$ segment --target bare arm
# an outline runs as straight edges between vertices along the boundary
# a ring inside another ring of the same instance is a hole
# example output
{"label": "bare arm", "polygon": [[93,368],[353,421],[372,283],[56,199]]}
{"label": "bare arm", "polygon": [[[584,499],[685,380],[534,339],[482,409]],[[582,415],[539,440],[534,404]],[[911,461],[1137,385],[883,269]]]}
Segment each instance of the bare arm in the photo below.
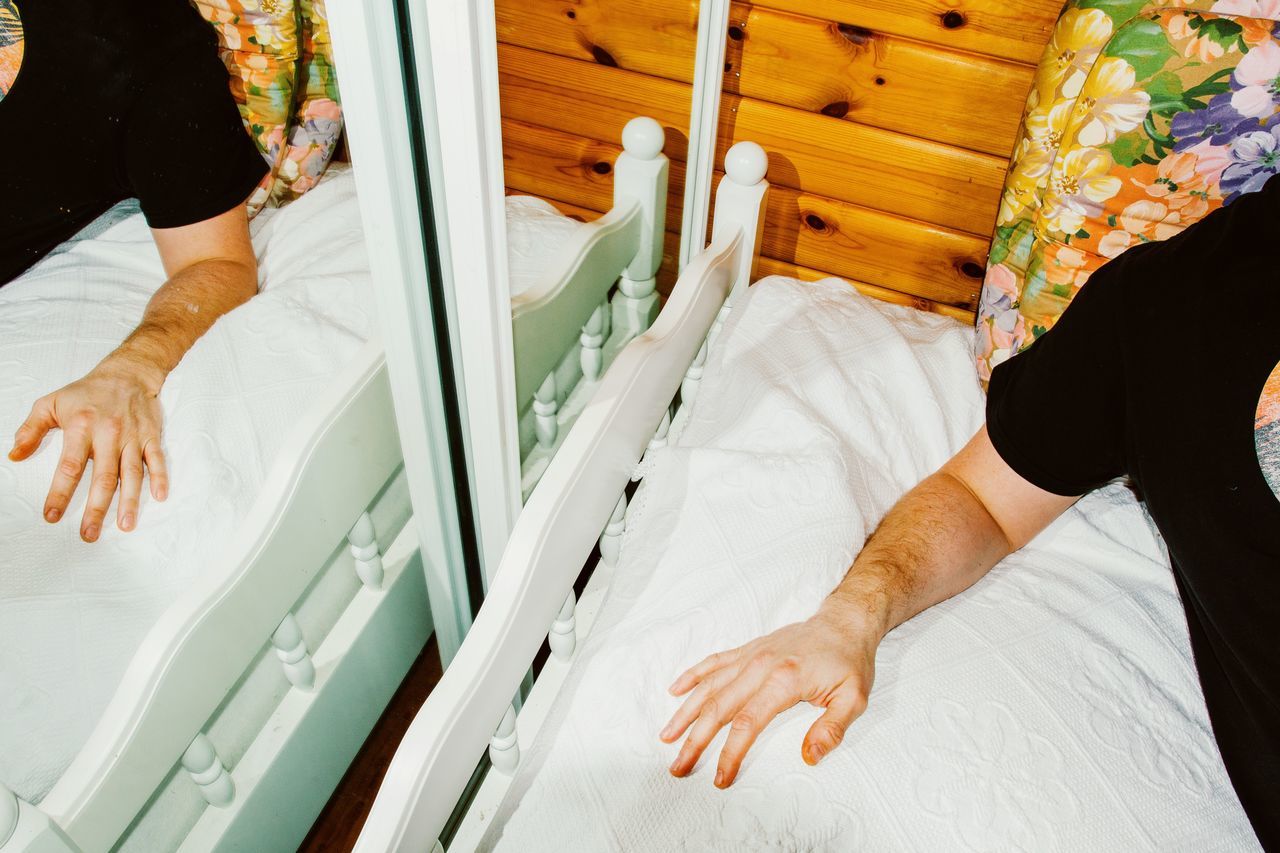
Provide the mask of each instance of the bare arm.
{"label": "bare arm", "polygon": [[49,430],[60,427],[64,432],[62,454],[44,507],[44,518],[51,523],[61,519],[89,463],[93,459],[93,474],[80,532],[85,542],[97,541],[106,512],[118,488],[117,526],[126,531],[134,529],[145,465],[153,498],[164,500],[169,488],[161,444],[161,411],[157,395],[168,375],[200,336],[221,316],[256,294],[256,265],[242,204],[225,213],[193,225],[152,231],[169,279],[152,297],[137,328],[85,377],[36,401],[29,416],[18,430],[9,457],[16,461],[32,456]]}
{"label": "bare arm", "polygon": [[865,709],[873,680],[875,652],[884,635],[916,614],[968,588],[1004,557],[1021,547],[1077,500],[1048,493],[1023,480],[995,451],[984,427],[953,459],[903,497],[874,532],[844,578],[811,619],[785,627],[741,647],[709,657],[682,674],[670,688],[673,695],[690,695],[659,736],[670,743],[689,733],[670,771],[677,776],[687,775],[721,727],[732,727],[718,763],[715,784],[721,787],[731,784],[745,755],[760,732],[780,713],[803,700],[826,709],[805,737],[801,755],[812,765],[838,745],[848,727]]}

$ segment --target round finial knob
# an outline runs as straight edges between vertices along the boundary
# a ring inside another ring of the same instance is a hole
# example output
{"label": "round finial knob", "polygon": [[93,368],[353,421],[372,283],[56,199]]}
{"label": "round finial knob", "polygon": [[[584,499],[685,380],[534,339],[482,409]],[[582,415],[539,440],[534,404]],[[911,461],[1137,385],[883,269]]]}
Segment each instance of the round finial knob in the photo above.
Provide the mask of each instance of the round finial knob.
{"label": "round finial knob", "polygon": [[751,186],[760,182],[767,172],[768,162],[767,156],[763,148],[754,142],[744,141],[736,144],[730,148],[725,157],[725,170],[728,177],[735,183],[746,186]]}
{"label": "round finial knob", "polygon": [[665,135],[661,124],[650,117],[635,117],[626,124],[622,135],[623,147],[628,154],[641,160],[653,160],[661,152],[665,141]]}

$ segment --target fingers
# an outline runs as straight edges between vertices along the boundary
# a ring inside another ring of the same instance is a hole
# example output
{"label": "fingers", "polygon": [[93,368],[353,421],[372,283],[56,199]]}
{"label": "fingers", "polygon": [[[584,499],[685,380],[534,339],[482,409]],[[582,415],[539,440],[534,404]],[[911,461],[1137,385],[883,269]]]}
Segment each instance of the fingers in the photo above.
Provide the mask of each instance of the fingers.
{"label": "fingers", "polygon": [[44,518],[51,523],[57,522],[62,516],[85,470],[90,452],[91,444],[88,432],[81,427],[71,426],[64,432],[62,453],[45,503]]}
{"label": "fingers", "polygon": [[710,696],[728,684],[737,674],[737,668],[725,668],[704,679],[689,695],[659,734],[660,740],[670,743],[678,739],[699,716],[704,705]]}
{"label": "fingers", "polygon": [[768,688],[747,702],[732,719],[729,734],[721,751],[714,782],[717,787],[724,788],[733,783],[743,760],[759,735],[772,721],[779,714],[796,704],[798,700],[791,692]]}
{"label": "fingers", "polygon": [[749,663],[721,689],[710,692],[701,708],[677,757],[670,768],[670,772],[677,777],[685,775],[694,768],[706,748],[719,732],[760,689],[772,668],[770,661],[762,656],[758,656]]}
{"label": "fingers", "polygon": [[810,728],[802,744],[802,755],[806,763],[815,765],[840,744],[848,727],[865,711],[867,704],[865,692],[854,684],[846,683],[836,693],[820,717]]}
{"label": "fingers", "polygon": [[14,444],[8,455],[13,462],[22,461],[34,453],[47,433],[57,425],[53,404],[51,397],[43,397],[35,402],[28,417],[15,433]]}
{"label": "fingers", "polygon": [[669,692],[675,696],[680,696],[692,689],[709,674],[736,661],[740,653],[739,649],[732,650],[711,655],[681,674],[669,688]]}
{"label": "fingers", "polygon": [[119,428],[106,427],[95,433],[93,443],[93,472],[88,499],[81,525],[81,538],[88,543],[95,542],[100,534],[102,524],[120,481],[121,441]]}
{"label": "fingers", "polygon": [[135,528],[143,477],[143,453],[136,443],[130,442],[123,450],[120,457],[120,498],[117,515],[117,527],[123,531],[130,531]]}
{"label": "fingers", "polygon": [[156,438],[145,442],[143,448],[144,459],[149,476],[151,496],[158,501],[165,501],[168,495],[169,484],[166,461],[160,440]]}

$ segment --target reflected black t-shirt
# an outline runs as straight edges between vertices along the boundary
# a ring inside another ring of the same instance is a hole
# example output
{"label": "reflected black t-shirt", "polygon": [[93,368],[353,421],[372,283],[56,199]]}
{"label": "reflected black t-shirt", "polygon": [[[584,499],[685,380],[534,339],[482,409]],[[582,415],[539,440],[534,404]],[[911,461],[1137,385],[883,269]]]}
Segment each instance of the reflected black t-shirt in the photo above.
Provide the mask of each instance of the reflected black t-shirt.
{"label": "reflected black t-shirt", "polygon": [[7,93],[0,100],[0,285],[8,282],[115,203],[136,196],[151,227],[166,228],[193,224],[223,213],[244,202],[266,171],[266,164],[245,130],[229,90],[227,72],[217,54],[215,34],[186,0],[16,0],[17,22],[7,21],[7,38],[23,36],[21,65]]}
{"label": "reflected black t-shirt", "polygon": [[1025,352],[993,372],[987,409],[988,434],[1001,457],[1026,480],[1058,495],[1079,495],[1123,474],[1131,477],[1168,545],[1189,628],[1193,652],[1217,742],[1234,787],[1264,847],[1280,851],[1280,251],[1280,177],[1272,177],[1262,191],[1242,197],[1170,240],[1134,248],[1097,270],[1053,328]]}

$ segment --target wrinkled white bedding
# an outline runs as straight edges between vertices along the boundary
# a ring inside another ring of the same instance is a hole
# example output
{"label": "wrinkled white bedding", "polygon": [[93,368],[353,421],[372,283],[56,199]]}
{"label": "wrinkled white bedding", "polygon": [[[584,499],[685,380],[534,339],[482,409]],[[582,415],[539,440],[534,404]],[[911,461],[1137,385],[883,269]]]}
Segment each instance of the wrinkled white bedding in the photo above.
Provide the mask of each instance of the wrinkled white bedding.
{"label": "wrinkled white bedding", "polygon": [[532,287],[550,266],[564,244],[580,223],[563,215],[551,204],[541,199],[527,196],[508,196],[505,201],[510,282],[510,296],[515,297]]}
{"label": "wrinkled white bedding", "polygon": [[956,451],[981,424],[982,398],[971,367],[970,330],[952,321],[872,302],[836,280],[813,285],[773,277],[754,286],[714,346],[691,422],[676,444],[654,454],[634,505],[613,587],[545,729],[527,754],[487,842],[511,851],[1202,850],[1256,849],[1256,842],[1229,784],[1210,731],[1188,644],[1185,623],[1162,546],[1142,509],[1119,484],[1092,495],[967,592],[893,631],[880,648],[870,706],[839,748],[815,769],[803,764],[798,747],[817,712],[805,705],[783,714],[758,741],[733,788],[722,792],[710,784],[723,733],[690,778],[678,781],[666,773],[678,747],[661,744],[655,735],[680,703],[664,690],[680,671],[705,656],[811,614],[892,502]]}
{"label": "wrinkled white bedding", "polygon": [[[188,353],[162,390],[172,494],[166,503],[154,503],[145,492],[137,531],[125,535],[114,527],[114,506],[98,543],[86,546],[77,536],[86,495],[83,483],[62,524],[46,525],[39,516],[62,443],[56,432],[31,461],[15,464],[0,455],[0,780],[26,799],[37,803],[50,789],[90,733],[145,632],[192,578],[215,567],[219,549],[243,518],[296,419],[370,335],[373,321],[368,267],[353,178],[349,170],[335,169],[315,190],[280,211],[266,211],[252,224],[263,292],[221,320]],[[149,232],[135,206],[121,205],[18,279],[0,289],[0,436],[11,436],[35,398],[83,375],[132,329],[164,275]]]}

